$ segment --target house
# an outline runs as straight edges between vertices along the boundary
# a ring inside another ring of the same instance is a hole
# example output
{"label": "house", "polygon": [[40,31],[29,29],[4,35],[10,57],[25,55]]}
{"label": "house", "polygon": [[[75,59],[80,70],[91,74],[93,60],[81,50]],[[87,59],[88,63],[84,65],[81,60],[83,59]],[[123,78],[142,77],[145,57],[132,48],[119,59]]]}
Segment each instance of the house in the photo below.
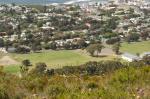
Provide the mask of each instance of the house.
{"label": "house", "polygon": [[0,47],[0,52],[7,53],[6,49],[4,47]]}
{"label": "house", "polygon": [[0,36],[6,36],[8,34],[5,32],[0,32]]}
{"label": "house", "polygon": [[13,47],[9,47],[7,50],[7,52],[11,53],[15,53],[17,49]]}
{"label": "house", "polygon": [[11,41],[14,41],[18,39],[18,35],[14,34],[15,35],[10,35],[12,36],[8,39]]}
{"label": "house", "polygon": [[129,61],[127,62],[139,61],[141,58],[135,55],[129,53],[125,53],[121,55],[121,58],[124,60]]}
{"label": "house", "polygon": [[140,57],[141,58],[143,58],[145,56],[150,56],[150,52],[145,52],[141,54]]}

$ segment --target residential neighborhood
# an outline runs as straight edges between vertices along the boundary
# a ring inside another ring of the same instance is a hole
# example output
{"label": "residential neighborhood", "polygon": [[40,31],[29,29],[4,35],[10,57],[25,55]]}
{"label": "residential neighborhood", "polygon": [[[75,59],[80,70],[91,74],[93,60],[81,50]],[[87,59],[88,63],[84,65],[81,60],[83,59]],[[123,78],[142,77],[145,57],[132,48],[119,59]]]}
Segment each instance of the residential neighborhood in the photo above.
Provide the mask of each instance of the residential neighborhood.
{"label": "residential neighborhood", "polygon": [[113,45],[118,42],[122,43],[123,42],[129,42],[127,43],[133,42],[149,40],[150,38],[150,23],[149,25],[150,19],[150,4],[141,0],[137,1],[129,1],[127,2],[122,0],[110,1],[108,3],[104,4],[99,3],[73,4],[47,5],[43,7],[41,6],[36,7],[21,5],[10,4],[0,5],[0,33],[1,37],[0,38],[1,42],[0,47],[5,48],[5,52],[9,51],[7,52],[27,53],[31,51],[36,52],[34,51],[39,51],[44,49],[48,50],[49,49],[58,50],[67,49],[71,50],[75,49],[86,48],[88,45],[101,42],[103,44]]}
{"label": "residential neighborhood", "polygon": [[150,95],[150,0],[0,0],[0,99],[149,99]]}

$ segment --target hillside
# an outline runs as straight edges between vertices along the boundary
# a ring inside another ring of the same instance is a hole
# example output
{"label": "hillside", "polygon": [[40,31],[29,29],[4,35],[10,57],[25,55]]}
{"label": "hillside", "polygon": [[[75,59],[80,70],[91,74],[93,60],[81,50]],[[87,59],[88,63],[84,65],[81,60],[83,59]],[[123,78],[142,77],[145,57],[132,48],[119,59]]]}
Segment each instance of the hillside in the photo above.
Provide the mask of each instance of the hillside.
{"label": "hillside", "polygon": [[[111,97],[111,99],[129,99],[131,98],[136,99],[134,98],[141,99],[147,99],[150,95],[150,70],[149,66],[141,66],[139,67],[135,66],[131,66],[128,68],[124,67],[116,70],[114,70],[115,66],[110,72],[110,70],[103,69],[107,71],[107,72],[100,75],[91,74],[79,75],[78,73],[72,74],[68,74],[64,75],[56,74],[49,76],[44,75],[37,73],[39,74],[34,75],[36,69],[31,72],[27,75],[20,78],[17,76],[6,73],[4,73],[1,67],[0,74],[0,99],[108,99],[108,97]],[[69,71],[69,68],[64,69],[64,70]],[[116,65],[113,65],[110,67],[114,66]],[[87,71],[90,73],[92,72]]]}

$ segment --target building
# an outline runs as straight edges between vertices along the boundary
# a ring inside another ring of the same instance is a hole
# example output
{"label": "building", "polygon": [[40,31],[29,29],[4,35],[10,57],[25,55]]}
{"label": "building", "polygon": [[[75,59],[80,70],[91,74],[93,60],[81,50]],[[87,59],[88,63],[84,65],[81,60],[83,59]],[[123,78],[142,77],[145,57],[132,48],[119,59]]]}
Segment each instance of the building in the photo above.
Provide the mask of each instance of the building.
{"label": "building", "polygon": [[13,47],[9,47],[7,50],[7,52],[11,53],[15,53],[17,49]]}
{"label": "building", "polygon": [[143,2],[145,0],[115,0],[113,1],[117,4],[123,4],[125,3],[128,4],[126,3],[131,4],[135,4]]}
{"label": "building", "polygon": [[121,55],[121,58],[124,60],[129,61],[127,62],[139,61],[141,58],[135,55],[129,53],[125,53]]}
{"label": "building", "polygon": [[145,52],[141,54],[140,57],[143,58],[145,56],[150,56],[150,52]]}

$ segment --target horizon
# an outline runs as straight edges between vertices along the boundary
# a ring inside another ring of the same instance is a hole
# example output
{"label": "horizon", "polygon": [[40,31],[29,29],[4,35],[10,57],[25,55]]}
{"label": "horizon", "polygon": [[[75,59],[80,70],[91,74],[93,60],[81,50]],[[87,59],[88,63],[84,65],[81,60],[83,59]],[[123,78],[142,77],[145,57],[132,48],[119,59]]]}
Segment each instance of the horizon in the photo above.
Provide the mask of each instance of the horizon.
{"label": "horizon", "polygon": [[30,5],[35,4],[70,4],[82,2],[106,2],[109,0],[31,0],[33,1],[29,0],[7,0],[3,1],[0,1],[0,4],[9,4],[13,3],[18,4],[32,4]]}

